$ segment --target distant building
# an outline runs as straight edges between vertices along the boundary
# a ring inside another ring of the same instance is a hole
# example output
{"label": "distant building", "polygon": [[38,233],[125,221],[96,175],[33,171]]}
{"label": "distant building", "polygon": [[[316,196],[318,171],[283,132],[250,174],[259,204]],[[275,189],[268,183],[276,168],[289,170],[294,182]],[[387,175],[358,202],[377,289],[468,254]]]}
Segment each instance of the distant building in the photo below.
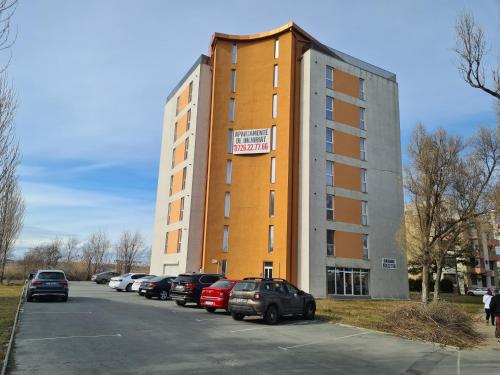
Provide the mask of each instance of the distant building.
{"label": "distant building", "polygon": [[291,22],[271,32],[245,36],[216,33],[212,37],[210,57],[202,55],[168,97],[165,109],[151,266],[151,273],[173,275],[187,271],[221,272],[232,278],[255,276],[284,278],[316,296],[365,296],[375,298],[408,298],[408,288],[406,255],[397,244],[396,237],[403,216],[403,193],[397,81],[394,74],[324,45]]}

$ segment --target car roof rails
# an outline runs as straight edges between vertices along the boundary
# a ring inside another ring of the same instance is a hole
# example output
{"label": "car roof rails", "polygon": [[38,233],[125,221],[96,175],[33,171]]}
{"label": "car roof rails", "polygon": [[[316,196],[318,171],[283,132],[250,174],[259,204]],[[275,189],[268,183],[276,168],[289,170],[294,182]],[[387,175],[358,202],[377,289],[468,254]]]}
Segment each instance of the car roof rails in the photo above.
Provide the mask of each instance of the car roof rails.
{"label": "car roof rails", "polygon": [[278,278],[273,278],[255,277],[247,277],[242,280],[254,280],[271,281],[280,281],[287,282],[287,280],[286,279]]}

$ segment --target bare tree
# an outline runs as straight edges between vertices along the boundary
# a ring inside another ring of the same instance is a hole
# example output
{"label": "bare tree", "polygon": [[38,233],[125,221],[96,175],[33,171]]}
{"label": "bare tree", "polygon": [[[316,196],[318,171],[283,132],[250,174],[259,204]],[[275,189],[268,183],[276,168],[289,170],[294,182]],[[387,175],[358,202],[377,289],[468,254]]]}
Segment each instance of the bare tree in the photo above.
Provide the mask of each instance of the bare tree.
{"label": "bare tree", "polygon": [[78,252],[78,241],[76,237],[71,236],[66,239],[66,240],[62,247],[63,261],[67,263],[71,262],[77,259],[79,255]]}
{"label": "bare tree", "polygon": [[110,241],[104,231],[100,230],[91,234],[87,242],[83,247],[82,256],[82,260],[85,262],[87,270],[87,280],[90,280],[91,276],[101,270],[103,264],[111,245]]}
{"label": "bare tree", "polygon": [[431,265],[436,264],[442,270],[444,258],[456,240],[463,226],[486,212],[487,207],[483,204],[489,200],[483,199],[491,188],[492,177],[496,172],[499,160],[498,137],[493,129],[480,129],[470,144],[472,151],[464,155],[465,145],[459,137],[450,136],[442,128],[429,135],[422,125],[418,125],[413,133],[409,148],[410,163],[405,170],[405,186],[416,213],[416,225],[415,236],[417,240],[416,255],[422,264],[422,301],[426,303],[429,296],[429,276]]}
{"label": "bare tree", "polygon": [[117,268],[120,270],[117,272],[129,273],[137,261],[141,251],[143,250],[144,245],[144,241],[142,235],[138,232],[132,233],[128,231],[124,231],[121,235],[116,246],[116,258]]}
{"label": "bare tree", "polygon": [[459,59],[459,70],[464,80],[471,86],[479,89],[500,100],[500,65],[497,63],[496,69],[491,69],[491,74],[493,83],[493,87],[489,87],[486,81],[485,66],[485,56],[488,51],[485,34],[482,28],[476,24],[473,13],[465,12],[457,18],[455,29],[456,31],[456,44],[455,51],[458,55]]}
{"label": "bare tree", "polygon": [[55,239],[48,243],[38,245],[30,249],[24,256],[22,262],[24,266],[25,273],[38,269],[45,268],[56,268],[59,264],[62,258],[62,252],[61,254],[62,245],[62,241],[56,237]]}
{"label": "bare tree", "polygon": [[25,209],[24,201],[16,180],[15,179],[11,179],[0,196],[0,285],[3,281],[5,268],[7,261],[13,250],[16,241],[22,228]]}

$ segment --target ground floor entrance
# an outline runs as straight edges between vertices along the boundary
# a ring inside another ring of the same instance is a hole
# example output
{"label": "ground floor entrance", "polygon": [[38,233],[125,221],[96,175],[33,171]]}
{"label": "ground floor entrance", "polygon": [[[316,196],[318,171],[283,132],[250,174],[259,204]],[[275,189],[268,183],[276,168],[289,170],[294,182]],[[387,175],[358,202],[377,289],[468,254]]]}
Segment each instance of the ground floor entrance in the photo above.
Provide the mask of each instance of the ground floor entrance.
{"label": "ground floor entrance", "polygon": [[330,295],[363,296],[369,296],[369,269],[334,267],[327,267],[326,271],[327,273],[327,294]]}

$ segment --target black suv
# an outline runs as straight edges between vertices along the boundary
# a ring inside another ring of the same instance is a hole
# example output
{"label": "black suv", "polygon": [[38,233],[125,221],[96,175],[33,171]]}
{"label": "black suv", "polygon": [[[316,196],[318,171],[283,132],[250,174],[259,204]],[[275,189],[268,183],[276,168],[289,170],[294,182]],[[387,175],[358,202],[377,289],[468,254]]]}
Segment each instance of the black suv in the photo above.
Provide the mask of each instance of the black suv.
{"label": "black suv", "polygon": [[170,292],[170,296],[172,300],[176,301],[177,305],[183,306],[188,302],[193,302],[200,306],[200,298],[203,288],[208,287],[217,281],[224,278],[224,276],[219,274],[191,273],[185,273],[180,275],[173,281]]}
{"label": "black suv", "polygon": [[234,286],[229,299],[228,308],[234,320],[241,320],[246,316],[253,316],[258,315],[263,317],[264,321],[268,324],[276,324],[280,316],[287,315],[301,315],[305,319],[314,319],[316,307],[316,304],[313,296],[297,288],[285,280],[274,278],[270,279],[262,278],[246,278],[238,283]]}

